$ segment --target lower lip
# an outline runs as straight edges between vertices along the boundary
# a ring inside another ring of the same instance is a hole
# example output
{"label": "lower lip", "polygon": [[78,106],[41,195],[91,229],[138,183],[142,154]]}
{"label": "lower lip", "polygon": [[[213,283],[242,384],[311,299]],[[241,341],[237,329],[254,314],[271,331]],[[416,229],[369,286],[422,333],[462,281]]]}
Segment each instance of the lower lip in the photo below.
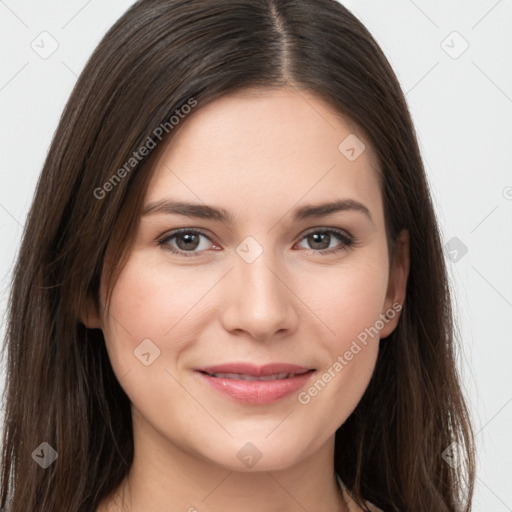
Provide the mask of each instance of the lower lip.
{"label": "lower lip", "polygon": [[238,380],[226,378],[213,377],[205,373],[198,372],[200,376],[204,379],[215,389],[225,394],[238,401],[250,404],[267,404],[275,402],[299,390],[310,378],[314,372],[312,371],[292,377],[283,379],[278,379],[271,381],[252,381]]}

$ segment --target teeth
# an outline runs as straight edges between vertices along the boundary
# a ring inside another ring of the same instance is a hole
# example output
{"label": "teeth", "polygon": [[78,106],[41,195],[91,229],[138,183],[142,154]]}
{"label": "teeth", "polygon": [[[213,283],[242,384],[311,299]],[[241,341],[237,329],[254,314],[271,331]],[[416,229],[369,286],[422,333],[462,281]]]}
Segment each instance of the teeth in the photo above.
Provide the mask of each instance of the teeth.
{"label": "teeth", "polygon": [[[215,377],[223,378],[227,378],[235,380],[256,381],[269,381],[288,378],[300,374],[297,371],[297,374],[293,373],[281,373],[268,376],[262,376],[258,377],[244,374],[228,373],[219,373],[209,374]],[[305,373],[304,371],[300,373]]]}

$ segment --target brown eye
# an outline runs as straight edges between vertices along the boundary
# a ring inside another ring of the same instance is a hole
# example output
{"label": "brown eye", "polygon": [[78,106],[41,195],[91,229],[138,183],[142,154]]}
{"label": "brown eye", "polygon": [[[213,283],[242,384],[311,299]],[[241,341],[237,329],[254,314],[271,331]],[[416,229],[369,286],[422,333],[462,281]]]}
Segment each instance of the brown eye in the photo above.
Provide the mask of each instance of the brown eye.
{"label": "brown eye", "polygon": [[192,250],[196,249],[199,245],[200,240],[199,239],[200,235],[194,234],[185,234],[175,235],[176,243],[181,250]]}
{"label": "brown eye", "polygon": [[174,253],[186,256],[199,256],[204,250],[208,249],[208,243],[202,242],[202,238],[211,241],[207,235],[201,231],[186,229],[182,229],[168,234],[158,240],[158,245]]}
{"label": "brown eye", "polygon": [[[354,243],[353,239],[340,231],[331,229],[319,230],[311,231],[305,235],[302,240],[306,241],[309,247],[306,248],[320,253],[318,254],[330,254],[342,250],[348,250]],[[336,244],[333,246],[330,244],[332,243]]]}

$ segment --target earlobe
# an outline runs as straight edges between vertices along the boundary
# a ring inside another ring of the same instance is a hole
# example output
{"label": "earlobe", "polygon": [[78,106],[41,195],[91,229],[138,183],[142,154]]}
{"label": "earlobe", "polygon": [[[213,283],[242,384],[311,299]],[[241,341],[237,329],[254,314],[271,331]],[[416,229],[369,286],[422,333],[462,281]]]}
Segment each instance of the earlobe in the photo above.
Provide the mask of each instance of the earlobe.
{"label": "earlobe", "polygon": [[391,269],[386,298],[382,315],[387,319],[383,328],[380,334],[381,339],[385,338],[391,334],[397,326],[401,310],[405,301],[407,284],[410,267],[410,261],[409,230],[403,230],[399,235],[396,242],[396,250],[394,260],[391,265]]}

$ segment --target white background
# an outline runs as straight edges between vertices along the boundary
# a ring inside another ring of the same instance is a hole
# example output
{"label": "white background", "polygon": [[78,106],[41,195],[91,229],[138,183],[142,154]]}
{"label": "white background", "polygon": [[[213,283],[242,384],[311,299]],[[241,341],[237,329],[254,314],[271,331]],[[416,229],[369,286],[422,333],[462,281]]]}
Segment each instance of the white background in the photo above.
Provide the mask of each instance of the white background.
{"label": "white background", "polygon": [[[467,253],[454,263],[446,251],[454,291],[461,336],[460,369],[474,418],[479,454],[479,463],[474,511],[479,512],[512,512],[512,435],[512,373],[510,369],[512,350],[512,82],[512,0],[451,1],[395,0],[385,2],[353,0],[346,4],[371,32],[388,57],[401,83],[413,116],[445,243],[456,236],[467,248]],[[48,1],[0,0],[0,109],[2,122],[0,129],[0,293],[1,337],[5,331],[5,312],[10,275],[35,186],[60,115],[78,75],[103,34],[131,4],[132,0],[54,0]],[[31,44],[51,50],[52,38],[59,44],[57,50],[45,60],[32,49]],[[5,388],[2,368],[0,389]]]}

